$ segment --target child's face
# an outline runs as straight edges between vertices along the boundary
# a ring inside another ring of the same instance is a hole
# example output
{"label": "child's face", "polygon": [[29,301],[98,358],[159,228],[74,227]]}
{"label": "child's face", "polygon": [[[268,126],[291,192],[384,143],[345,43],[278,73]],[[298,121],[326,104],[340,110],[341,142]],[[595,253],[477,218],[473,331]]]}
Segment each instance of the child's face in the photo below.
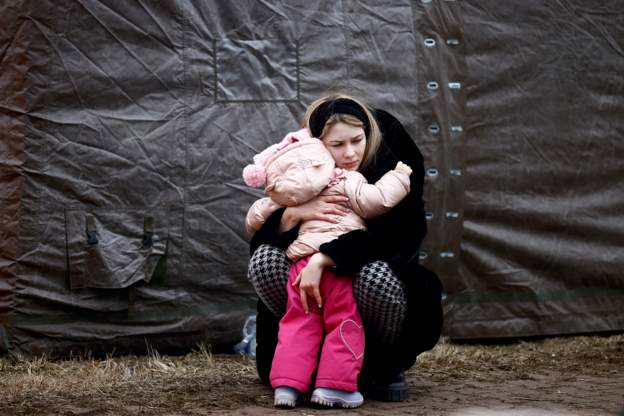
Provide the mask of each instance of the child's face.
{"label": "child's face", "polygon": [[354,126],[341,122],[337,122],[331,126],[323,138],[323,142],[335,161],[337,167],[347,170],[354,171],[358,169],[360,165],[365,152],[366,142],[365,132],[363,128]]}

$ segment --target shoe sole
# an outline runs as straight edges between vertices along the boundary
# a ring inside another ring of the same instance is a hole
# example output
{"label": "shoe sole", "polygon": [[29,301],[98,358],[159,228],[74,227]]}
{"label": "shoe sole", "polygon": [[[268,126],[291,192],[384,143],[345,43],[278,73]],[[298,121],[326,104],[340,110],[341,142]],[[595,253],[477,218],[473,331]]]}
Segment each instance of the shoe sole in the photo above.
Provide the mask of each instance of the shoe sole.
{"label": "shoe sole", "polygon": [[337,406],[343,408],[355,408],[360,407],[363,403],[363,401],[351,402],[345,400],[339,397],[333,396],[327,396],[313,395],[310,402],[323,406],[328,407],[332,407]]}
{"label": "shoe sole", "polygon": [[276,407],[285,408],[293,408],[297,405],[296,401],[290,400],[292,399],[279,398],[275,398],[274,402],[274,406]]}

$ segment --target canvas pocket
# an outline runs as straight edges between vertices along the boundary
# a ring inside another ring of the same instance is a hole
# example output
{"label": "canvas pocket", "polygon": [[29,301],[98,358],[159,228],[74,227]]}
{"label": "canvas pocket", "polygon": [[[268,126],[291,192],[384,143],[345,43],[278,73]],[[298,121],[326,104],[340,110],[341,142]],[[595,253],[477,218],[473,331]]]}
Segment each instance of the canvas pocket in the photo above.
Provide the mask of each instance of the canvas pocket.
{"label": "canvas pocket", "polygon": [[163,211],[156,212],[141,210],[66,210],[66,233],[69,280],[71,289],[90,288],[108,289],[125,288],[139,281],[150,282],[156,271],[164,268],[165,264],[169,232],[168,215]]}

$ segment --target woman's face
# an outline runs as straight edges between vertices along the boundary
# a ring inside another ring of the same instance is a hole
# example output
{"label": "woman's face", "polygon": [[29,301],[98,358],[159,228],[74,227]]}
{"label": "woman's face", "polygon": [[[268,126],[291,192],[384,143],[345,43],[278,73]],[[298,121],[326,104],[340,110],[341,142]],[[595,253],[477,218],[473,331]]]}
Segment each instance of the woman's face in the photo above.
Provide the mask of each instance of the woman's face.
{"label": "woman's face", "polygon": [[354,171],[358,169],[362,161],[364,155],[366,144],[366,139],[363,127],[358,127],[342,122],[335,122],[328,130],[322,140],[324,144],[329,151],[335,161],[337,167],[347,170]]}

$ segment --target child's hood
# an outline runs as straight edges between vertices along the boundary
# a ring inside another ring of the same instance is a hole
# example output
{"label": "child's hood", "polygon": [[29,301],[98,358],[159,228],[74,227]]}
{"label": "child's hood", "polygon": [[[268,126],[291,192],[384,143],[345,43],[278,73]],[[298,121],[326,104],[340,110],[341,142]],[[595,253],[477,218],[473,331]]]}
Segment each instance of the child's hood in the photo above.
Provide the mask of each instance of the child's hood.
{"label": "child's hood", "polygon": [[243,172],[244,181],[250,186],[259,186],[266,185],[265,190],[270,197],[280,205],[291,206],[302,204],[316,196],[328,185],[333,173],[335,163],[331,155],[320,140],[312,137],[306,128],[287,134],[282,141],[269,147],[254,157],[254,164],[246,167]]}

